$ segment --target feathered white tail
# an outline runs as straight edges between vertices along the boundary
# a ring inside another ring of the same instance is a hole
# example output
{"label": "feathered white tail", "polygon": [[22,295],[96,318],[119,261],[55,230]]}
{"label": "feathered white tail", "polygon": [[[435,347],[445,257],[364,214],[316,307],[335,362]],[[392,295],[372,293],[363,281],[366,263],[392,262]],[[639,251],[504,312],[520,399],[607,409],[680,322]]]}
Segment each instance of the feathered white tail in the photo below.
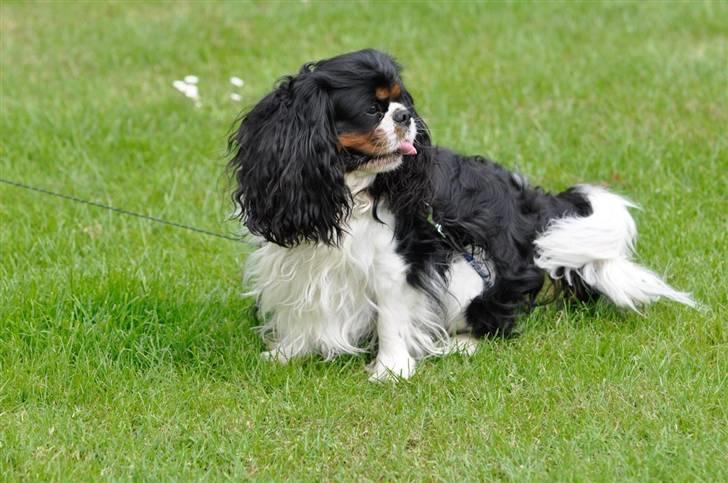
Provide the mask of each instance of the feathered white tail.
{"label": "feathered white tail", "polygon": [[552,278],[563,278],[571,285],[574,275],[578,276],[588,285],[603,294],[618,306],[637,310],[638,306],[650,303],[662,297],[695,307],[696,303],[688,293],[676,291],[652,271],[633,262],[634,246],[637,232],[634,221],[627,209],[637,206],[630,201],[599,187],[581,184],[576,189],[587,198],[592,208],[592,214],[585,217],[570,216],[552,221],[544,233],[535,240],[536,254],[535,264],[549,273]]}

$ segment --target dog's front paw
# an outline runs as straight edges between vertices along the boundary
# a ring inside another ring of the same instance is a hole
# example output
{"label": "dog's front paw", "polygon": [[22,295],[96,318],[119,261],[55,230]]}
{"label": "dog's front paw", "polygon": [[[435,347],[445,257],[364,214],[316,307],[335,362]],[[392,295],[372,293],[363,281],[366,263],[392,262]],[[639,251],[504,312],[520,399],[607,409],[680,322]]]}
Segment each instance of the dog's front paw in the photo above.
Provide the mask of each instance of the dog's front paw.
{"label": "dog's front paw", "polygon": [[459,354],[465,356],[472,356],[477,350],[479,346],[480,340],[469,334],[457,334],[451,338],[446,353],[451,354]]}
{"label": "dog's front paw", "polygon": [[290,360],[290,356],[281,348],[275,348],[268,351],[265,351],[260,354],[261,358],[267,361],[276,362],[280,364],[286,364]]}
{"label": "dog's front paw", "polygon": [[416,360],[408,355],[407,356],[391,358],[377,357],[366,369],[371,373],[369,380],[373,382],[395,381],[399,379],[409,379],[415,372]]}

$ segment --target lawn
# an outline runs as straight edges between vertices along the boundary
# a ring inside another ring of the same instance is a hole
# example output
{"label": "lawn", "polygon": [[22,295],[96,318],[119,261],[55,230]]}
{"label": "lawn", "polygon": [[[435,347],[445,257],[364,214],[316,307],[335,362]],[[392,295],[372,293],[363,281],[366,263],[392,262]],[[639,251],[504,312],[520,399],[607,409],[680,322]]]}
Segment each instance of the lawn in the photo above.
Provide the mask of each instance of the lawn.
{"label": "lawn", "polygon": [[[40,4],[3,2],[0,6],[0,176],[227,234],[240,230],[229,220],[226,138],[238,114],[269,90],[278,76],[295,71],[304,62],[370,46],[390,51],[405,65],[405,80],[438,143],[469,153],[486,154],[554,191],[582,181],[604,183],[638,202],[639,259],[708,305],[704,313],[666,302],[652,306],[642,316],[599,304],[593,307],[540,308],[521,323],[518,338],[487,341],[472,359],[457,356],[425,361],[412,381],[396,385],[367,383],[366,357],[342,358],[328,364],[314,358],[279,367],[261,361],[252,301],[243,295],[242,270],[248,246],[0,185],[0,476],[10,480],[186,479],[415,480],[728,480],[728,350],[726,252],[728,169],[728,3],[712,2],[442,4],[386,3],[316,3]],[[199,109],[172,87],[173,80],[197,74],[202,104]],[[240,104],[229,100],[231,75],[245,80]]]}

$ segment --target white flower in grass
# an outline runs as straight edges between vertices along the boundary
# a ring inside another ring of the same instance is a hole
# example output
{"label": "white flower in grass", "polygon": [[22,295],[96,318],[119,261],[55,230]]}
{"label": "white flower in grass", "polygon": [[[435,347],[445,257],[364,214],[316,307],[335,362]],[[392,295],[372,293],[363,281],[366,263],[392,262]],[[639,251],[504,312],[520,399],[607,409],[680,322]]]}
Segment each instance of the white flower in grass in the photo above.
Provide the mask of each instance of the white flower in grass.
{"label": "white flower in grass", "polygon": [[[199,95],[199,90],[197,85],[194,85],[198,82],[198,78],[195,76],[186,76],[184,81],[178,80],[173,81],[173,87],[187,97],[191,99],[194,103],[196,107],[200,107],[201,103]],[[192,79],[192,83],[188,82]]]}
{"label": "white flower in grass", "polygon": [[187,84],[186,90],[184,93],[186,96],[192,99],[199,99],[199,91],[197,86],[192,84],[193,85]]}
{"label": "white flower in grass", "polygon": [[173,83],[173,87],[182,93],[185,94],[187,90],[187,85],[184,81],[180,80],[175,80]]}
{"label": "white flower in grass", "polygon": [[230,95],[230,99],[235,102],[239,102],[242,100],[242,96],[239,94],[235,93],[231,93]]}
{"label": "white flower in grass", "polygon": [[235,76],[231,76],[233,77],[230,77],[230,83],[234,86],[239,87],[243,87],[244,85],[244,81],[240,78]]}

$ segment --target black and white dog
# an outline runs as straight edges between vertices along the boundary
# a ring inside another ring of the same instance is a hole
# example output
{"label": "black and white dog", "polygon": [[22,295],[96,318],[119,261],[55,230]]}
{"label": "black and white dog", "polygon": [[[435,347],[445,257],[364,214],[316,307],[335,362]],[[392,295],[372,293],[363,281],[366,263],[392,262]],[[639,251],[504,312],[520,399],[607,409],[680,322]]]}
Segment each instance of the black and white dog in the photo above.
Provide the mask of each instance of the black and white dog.
{"label": "black and white dog", "polygon": [[472,350],[478,337],[510,334],[516,318],[532,307],[547,275],[565,295],[584,300],[604,296],[619,306],[633,308],[663,297],[694,306],[691,296],[673,289],[652,272],[631,261],[636,233],[629,201],[598,186],[579,185],[555,196],[528,185],[523,178],[482,157],[462,156],[431,144],[428,131],[400,77],[400,66],[389,56],[376,50],[364,50],[304,65],[296,76],[287,76],[244,117],[237,132],[231,137],[231,167],[238,185],[233,197],[240,217],[251,234],[264,238],[262,246],[249,257],[246,274],[264,320],[260,331],[271,349],[263,355],[282,362],[312,353],[330,358],[343,353],[359,353],[376,347],[377,355],[370,367],[373,380],[412,376],[417,359],[451,350]]}

